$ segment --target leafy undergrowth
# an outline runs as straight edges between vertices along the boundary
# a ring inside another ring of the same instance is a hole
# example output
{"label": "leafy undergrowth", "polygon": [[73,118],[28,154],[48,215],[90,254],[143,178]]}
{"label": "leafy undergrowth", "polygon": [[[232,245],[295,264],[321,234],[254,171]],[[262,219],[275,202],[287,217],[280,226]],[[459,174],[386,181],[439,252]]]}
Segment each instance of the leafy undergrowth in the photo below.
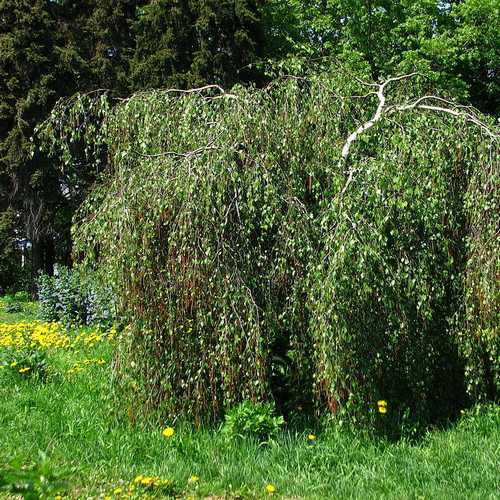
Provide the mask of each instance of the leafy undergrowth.
{"label": "leafy undergrowth", "polygon": [[[264,447],[250,438],[230,439],[218,430],[196,430],[170,421],[156,428],[130,413],[124,419],[117,410],[111,387],[113,368],[113,337],[90,330],[66,332],[58,327],[35,323],[15,317],[9,327],[0,325],[4,335],[0,356],[11,358],[28,347],[39,352],[38,362],[43,364],[43,376],[36,376],[37,365],[21,373],[22,358],[12,367],[13,360],[0,370],[0,482],[15,484],[21,494],[31,491],[45,498],[152,498],[164,497],[223,498],[262,498],[271,496],[286,498],[499,498],[500,484],[500,412],[498,406],[477,407],[466,412],[454,426],[445,431],[433,431],[417,444],[403,441],[392,443],[355,434],[334,425],[300,431],[283,431]],[[24,349],[7,344],[5,332],[23,330]],[[35,340],[45,337],[46,346]]]}
{"label": "leafy undergrowth", "polygon": [[22,302],[14,301],[15,307],[12,307],[12,301],[6,300],[0,297],[0,323],[12,323],[26,320],[30,320],[37,314],[38,308],[38,304],[35,302],[28,301]]}

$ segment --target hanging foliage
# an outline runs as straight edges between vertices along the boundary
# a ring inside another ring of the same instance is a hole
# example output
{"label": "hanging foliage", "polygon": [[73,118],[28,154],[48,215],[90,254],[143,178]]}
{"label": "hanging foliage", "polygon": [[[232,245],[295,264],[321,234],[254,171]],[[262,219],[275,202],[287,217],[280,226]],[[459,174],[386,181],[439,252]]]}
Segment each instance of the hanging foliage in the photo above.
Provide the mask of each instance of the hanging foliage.
{"label": "hanging foliage", "polygon": [[[274,400],[287,415],[298,408],[347,413],[356,421],[378,423],[377,400],[386,400],[384,419],[396,423],[425,423],[452,415],[465,402],[464,366],[470,362],[476,336],[468,331],[488,328],[489,346],[498,346],[497,322],[489,315],[484,326],[481,314],[472,304],[479,296],[471,282],[480,281],[492,312],[498,292],[493,270],[498,263],[498,241],[491,238],[498,227],[498,212],[490,205],[498,174],[498,134],[471,111],[433,97],[418,98],[425,89],[418,79],[400,78],[368,87],[341,69],[336,75],[280,79],[262,90],[234,88],[230,94],[213,85],[190,91],[163,90],[137,94],[111,104],[105,97],[85,95],[59,106],[43,129],[48,147],[64,149],[79,118],[66,109],[90,100],[105,111],[92,141],[108,151],[109,173],[89,197],[74,222],[76,253],[100,269],[115,290],[128,327],[122,338],[120,361],[122,379],[132,399],[172,417],[182,415],[197,421],[216,421],[228,408],[243,400]],[[473,201],[478,195],[490,207],[485,221]],[[463,349],[466,337],[470,350]]]}

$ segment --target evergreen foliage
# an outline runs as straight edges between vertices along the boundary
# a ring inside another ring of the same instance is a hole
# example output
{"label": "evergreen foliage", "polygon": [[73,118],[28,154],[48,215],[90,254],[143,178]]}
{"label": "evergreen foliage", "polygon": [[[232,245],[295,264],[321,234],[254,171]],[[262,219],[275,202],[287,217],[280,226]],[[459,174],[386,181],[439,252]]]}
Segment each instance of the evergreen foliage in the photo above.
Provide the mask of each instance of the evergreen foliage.
{"label": "evergreen foliage", "polygon": [[[498,383],[497,365],[488,364],[488,375],[474,364],[473,356],[486,356],[498,349],[498,325],[493,317],[499,288],[490,273],[498,264],[498,241],[491,238],[499,219],[490,195],[496,180],[485,186],[484,179],[498,179],[498,140],[461,118],[437,112],[412,110],[387,117],[353,143],[348,160],[340,160],[346,136],[373,115],[373,96],[356,97],[367,92],[358,79],[341,70],[334,76],[283,79],[259,91],[236,87],[230,95],[215,87],[192,92],[160,91],[136,94],[111,106],[101,95],[93,98],[93,106],[105,105],[105,118],[97,136],[109,150],[110,174],[86,201],[73,231],[78,250],[112,282],[128,327],[122,342],[123,383],[143,390],[133,398],[173,418],[181,414],[199,422],[217,420],[227,409],[244,400],[275,400],[281,412],[290,414],[299,407],[348,414],[355,422],[377,424],[377,400],[387,400],[389,409],[384,425],[413,428],[454,415],[466,401],[466,382],[472,398],[484,393],[488,377]],[[67,114],[62,105],[52,115],[48,135],[71,138],[81,114]],[[390,102],[407,102],[427,91],[418,80],[413,85],[392,84]],[[498,385],[493,387],[488,396],[498,397]],[[463,335],[463,324],[475,325]]]}
{"label": "evergreen foliage", "polygon": [[15,252],[15,234],[14,230],[15,226],[15,213],[11,210],[0,212],[0,240],[4,244],[0,248],[0,291],[5,293],[5,290],[1,290],[2,284],[4,285],[9,283],[13,284],[15,281],[16,274],[18,274],[18,259]]}
{"label": "evergreen foliage", "polygon": [[[42,153],[33,151],[31,140],[33,129],[40,117],[46,115],[64,90],[65,80],[60,77],[61,64],[55,49],[55,24],[45,1],[13,1],[7,0],[0,3],[0,103],[0,154],[1,210],[12,209],[16,215],[15,220],[19,234],[32,240],[34,253],[35,268],[45,268],[49,273],[53,259],[53,236],[61,222],[67,232],[70,217],[65,217],[64,200],[61,194],[57,174],[50,161]],[[14,283],[4,283],[5,287]]]}
{"label": "evergreen foliage", "polygon": [[217,83],[227,86],[240,82],[252,80],[257,76],[246,67],[262,54],[260,15],[259,7],[263,0],[154,0],[138,10],[138,17],[135,23],[136,45],[132,68],[135,89],[144,89],[170,87],[187,88],[208,83]]}
{"label": "evergreen foliage", "polygon": [[135,41],[133,29],[137,9],[144,4],[144,0],[85,0],[80,2],[66,1],[62,2],[56,17],[59,23],[59,29],[64,35],[64,50],[68,57],[68,66],[78,70],[74,83],[74,88],[73,92],[99,89],[108,89],[119,95],[127,94],[131,87],[130,70],[130,60],[134,55]]}

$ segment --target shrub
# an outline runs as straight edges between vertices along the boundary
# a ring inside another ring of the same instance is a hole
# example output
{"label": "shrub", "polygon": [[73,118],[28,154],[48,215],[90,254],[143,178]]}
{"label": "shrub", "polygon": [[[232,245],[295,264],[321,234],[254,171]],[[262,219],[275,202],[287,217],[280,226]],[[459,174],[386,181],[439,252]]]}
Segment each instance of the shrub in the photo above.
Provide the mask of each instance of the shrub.
{"label": "shrub", "polygon": [[38,280],[38,295],[40,306],[39,310],[41,318],[47,321],[60,321],[66,324],[78,324],[110,326],[114,319],[114,301],[111,291],[106,287],[101,285],[100,281],[93,275],[85,272],[81,269],[71,270],[62,266],[56,266],[54,276],[41,275]]}
{"label": "shrub", "polygon": [[[500,281],[498,277],[500,266],[499,230],[500,224],[500,172],[497,163],[491,162],[484,168],[475,170],[471,178],[465,198],[466,207],[468,215],[468,233],[466,239],[468,254],[465,277],[465,320],[458,329],[459,344],[466,363],[466,377],[469,394],[478,401],[495,400],[500,399]],[[479,152],[484,159],[494,154],[494,149],[484,149]]]}
{"label": "shrub", "polygon": [[25,291],[19,291],[14,294],[14,299],[19,302],[29,302],[31,299],[31,295],[29,292]]}
{"label": "shrub", "polygon": [[262,441],[266,441],[276,436],[281,427],[285,424],[282,416],[274,416],[275,408],[272,403],[254,403],[250,401],[246,401],[229,410],[226,414],[222,432],[229,437],[252,437]]}
{"label": "shrub", "polygon": [[[197,421],[215,421],[241,401],[275,401],[283,412],[299,404],[325,412],[345,411],[353,421],[377,425],[377,400],[386,400],[394,425],[432,422],[455,415],[465,399],[464,363],[474,364],[456,332],[466,319],[479,315],[464,303],[468,266],[479,269],[468,246],[471,209],[464,201],[479,190],[471,180],[492,169],[498,177],[497,141],[450,114],[410,112],[388,116],[354,142],[348,160],[340,159],[347,135],[371,117],[378,102],[350,97],[366,93],[357,81],[339,70],[337,75],[283,80],[259,91],[236,88],[233,95],[214,95],[215,89],[179,95],[172,91],[141,92],[111,107],[105,96],[76,98],[79,107],[105,105],[106,115],[95,143],[106,143],[110,154],[110,174],[85,202],[73,231],[76,248],[91,264],[100,266],[119,295],[120,310],[129,326],[121,346],[123,371],[140,383],[142,402],[175,419],[180,413]],[[67,120],[62,104],[53,114],[54,137],[71,135],[78,112]],[[427,89],[417,83],[387,94],[387,100],[407,102]],[[477,245],[486,248],[493,269],[499,245],[489,229]],[[483,281],[491,286],[492,274],[489,270]]]}
{"label": "shrub", "polygon": [[17,313],[22,311],[22,304],[15,300],[13,296],[9,295],[8,295],[4,297],[3,304],[5,312],[10,313]]}
{"label": "shrub", "polygon": [[67,482],[62,479],[62,475],[60,471],[54,472],[51,468],[43,452],[39,452],[39,457],[35,464],[25,465],[19,460],[13,461],[7,465],[3,465],[0,469],[0,491],[9,497],[22,498],[31,500],[43,498],[53,498],[62,494],[67,488]]}
{"label": "shrub", "polygon": [[442,119],[415,116],[400,137],[395,125],[387,124],[377,137],[385,146],[385,153],[366,158],[353,186],[343,197],[329,204],[326,223],[336,229],[325,235],[324,247],[311,278],[311,303],[310,330],[315,342],[317,388],[321,397],[330,408],[341,402],[361,420],[377,422],[376,400],[388,400],[392,420],[398,425],[404,422],[434,422],[457,414],[465,400],[464,368],[455,337],[455,328],[463,322],[463,275],[466,252],[464,237],[467,218],[463,208],[463,199],[475,156],[460,157],[450,153],[450,144],[475,142],[467,129],[450,129]]}

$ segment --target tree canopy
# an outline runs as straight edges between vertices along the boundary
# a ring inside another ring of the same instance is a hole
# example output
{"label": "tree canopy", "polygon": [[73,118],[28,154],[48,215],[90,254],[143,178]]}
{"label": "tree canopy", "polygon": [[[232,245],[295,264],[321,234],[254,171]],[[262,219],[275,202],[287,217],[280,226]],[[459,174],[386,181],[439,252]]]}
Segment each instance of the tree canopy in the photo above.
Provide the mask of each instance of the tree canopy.
{"label": "tree canopy", "polygon": [[344,412],[355,422],[380,423],[366,408],[379,398],[392,400],[391,423],[398,429],[447,420],[467,401],[498,397],[500,382],[498,322],[498,181],[499,9],[495,0],[218,0],[82,1],[0,0],[0,288],[15,288],[17,248],[22,240],[32,243],[31,271],[51,273],[54,262],[77,261],[102,277],[112,289],[121,319],[128,325],[120,339],[120,382],[133,401],[174,418],[182,414],[198,422],[215,421],[239,400],[274,400],[285,415],[300,405],[311,413]]}
{"label": "tree canopy", "polygon": [[[359,76],[376,80],[417,70],[441,96],[454,98],[463,104],[471,104],[494,116],[498,115],[499,9],[494,0],[469,0],[446,2],[439,0],[284,0],[239,0],[235,1],[193,0],[45,1],[1,0],[0,8],[0,211],[14,213],[14,239],[27,236],[33,243],[33,269],[50,271],[54,261],[70,262],[71,247],[70,228],[73,215],[106,164],[105,151],[99,152],[97,161],[85,151],[84,141],[78,139],[73,145],[71,169],[58,158],[48,158],[38,146],[34,128],[45,120],[58,99],[82,92],[107,89],[111,95],[123,98],[137,90],[173,87],[183,89],[217,83],[228,89],[235,84],[266,86],[279,74],[305,74],[313,67],[318,71],[343,65]],[[95,116],[94,127],[98,127],[99,118]]]}
{"label": "tree canopy", "polygon": [[127,329],[121,345],[124,394],[133,386],[133,404],[143,403],[170,418],[186,416],[200,422],[217,420],[229,407],[242,400],[275,400],[284,414],[299,406],[318,411],[344,411],[355,421],[376,422],[365,408],[383,396],[390,399],[396,428],[440,421],[456,414],[466,399],[497,395],[500,370],[495,360],[499,340],[494,332],[496,286],[492,280],[497,259],[494,235],[499,221],[492,198],[498,177],[498,131],[489,119],[432,94],[427,80],[408,75],[376,84],[353,78],[351,70],[338,66],[334,73],[278,79],[260,91],[236,86],[230,94],[215,85],[187,91],[168,89],[137,93],[124,100],[85,94],[56,108],[46,126],[48,144],[67,149],[88,107],[102,108],[103,123],[94,136],[98,145],[107,144],[111,169],[79,210],[73,234],[77,251],[113,285]]}
{"label": "tree canopy", "polygon": [[374,79],[418,70],[443,88],[447,88],[460,98],[468,100],[487,113],[499,114],[499,98],[500,36],[497,27],[500,23],[500,14],[496,0],[468,0],[447,2],[432,0],[348,0],[287,0],[269,2],[265,8],[268,31],[267,41],[270,51],[281,56],[299,55],[328,64],[332,57],[350,60],[367,65]]}
{"label": "tree canopy", "polygon": [[157,0],[140,8],[134,26],[136,37],[136,46],[131,68],[134,88],[194,87],[208,83],[216,83],[229,87],[235,83],[256,80],[256,73],[248,70],[247,66],[262,56],[262,30],[259,7],[263,4],[262,0]]}

